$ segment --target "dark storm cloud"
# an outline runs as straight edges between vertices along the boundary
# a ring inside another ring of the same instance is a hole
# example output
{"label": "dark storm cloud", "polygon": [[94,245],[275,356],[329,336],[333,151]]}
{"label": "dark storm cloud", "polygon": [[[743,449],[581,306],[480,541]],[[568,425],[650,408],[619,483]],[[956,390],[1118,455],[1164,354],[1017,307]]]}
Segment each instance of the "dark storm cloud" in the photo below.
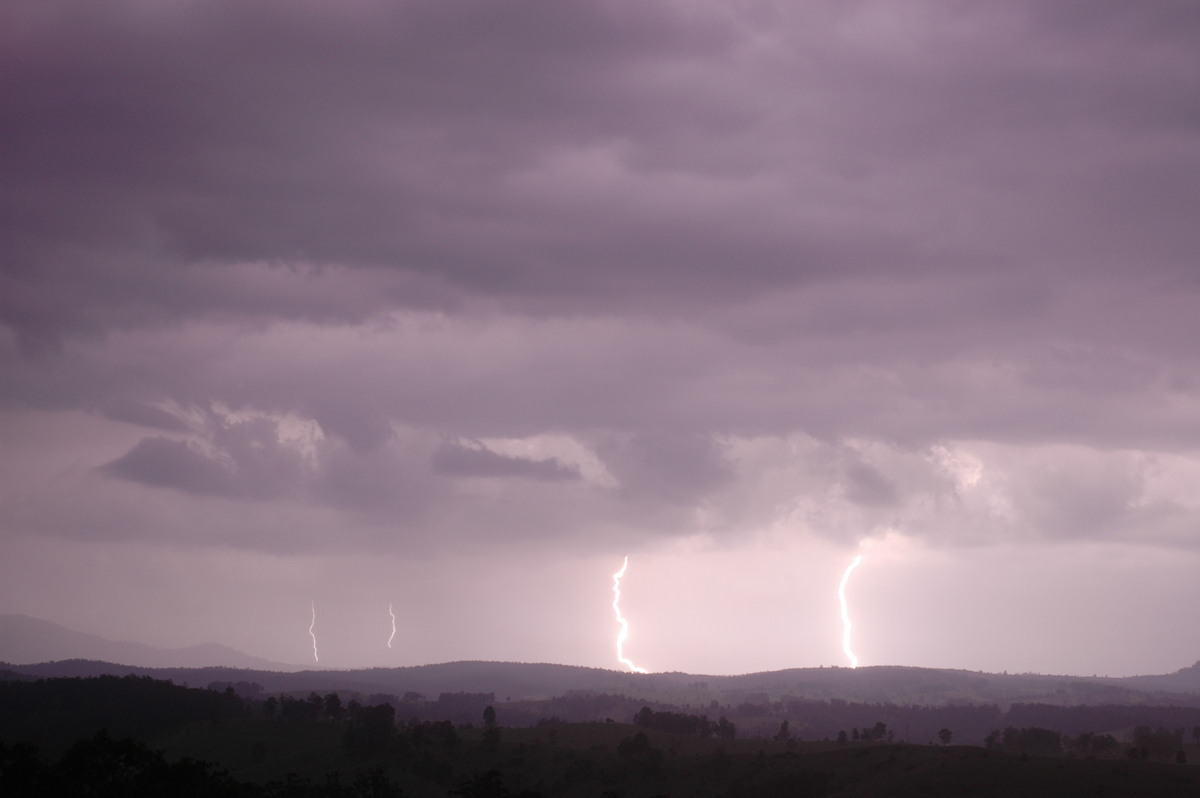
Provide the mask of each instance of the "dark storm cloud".
{"label": "dark storm cloud", "polygon": [[392,431],[387,419],[374,405],[372,399],[344,395],[344,385],[334,389],[331,396],[322,396],[313,401],[311,409],[315,419],[325,431],[340,436],[356,451],[369,451],[391,439]]}
{"label": "dark storm cloud", "polygon": [[153,405],[124,397],[117,397],[104,404],[101,411],[104,416],[117,421],[174,432],[183,432],[188,430],[187,425],[176,416]]}
{"label": "dark storm cloud", "polygon": [[681,433],[662,430],[646,430],[635,436],[617,436],[601,442],[597,448],[611,473],[618,479],[625,495],[633,500],[669,504],[691,504],[733,480],[734,473],[719,445],[711,436],[697,433]]}
{"label": "dark storm cloud", "polygon": [[854,503],[865,506],[888,506],[896,503],[897,495],[895,487],[876,469],[866,463],[858,462],[847,466],[845,474],[847,485],[847,498]]}
{"label": "dark storm cloud", "polygon": [[307,480],[308,470],[301,452],[280,442],[278,425],[273,421],[261,418],[233,420],[208,411],[198,415],[199,420],[194,426],[202,442],[169,439],[161,436],[145,438],[123,456],[101,467],[102,472],[151,486],[175,488],[187,493],[220,495],[225,497],[261,500],[297,495]]}
{"label": "dark storm cloud", "polygon": [[[1141,519],[1160,519],[1154,533],[1182,539],[1195,515],[1180,493],[1110,462],[1113,449],[1187,453],[1200,444],[1197,354],[1200,175],[1200,33],[1190,4],[715,3],[579,3],[133,3],[9,3],[0,58],[5,186],[0,230],[2,399],[7,410],[82,408],[114,420],[183,435],[99,444],[91,456],[124,489],[343,511],[382,529],[398,518],[408,539],[429,530],[584,539],[595,526],[685,535],[701,514],[723,530],[766,524],[788,501],[851,505],[817,517],[840,540],[917,519],[924,500],[963,513],[942,526],[980,537],[1024,523],[1045,537],[1130,536]],[[928,452],[950,440],[997,445],[999,464],[977,482],[1012,502],[982,500],[966,477],[930,466]],[[522,442],[517,451],[443,443],[447,430],[468,440]],[[1080,464],[1043,447],[1084,446]],[[500,498],[490,482],[448,476],[506,476]]]}
{"label": "dark storm cloud", "polygon": [[[12,278],[4,318],[28,336],[41,329],[152,322],[173,315],[212,311],[357,318],[390,302],[405,304],[447,301],[419,279],[425,274],[489,291],[531,290],[551,277],[530,217],[514,216],[502,184],[506,176],[535,162],[544,148],[623,135],[644,124],[644,100],[629,96],[644,63],[705,55],[729,36],[715,25],[682,23],[652,9],[638,11],[600,4],[364,4],[336,11],[294,4],[197,3],[164,10],[126,2],[103,7],[86,4],[24,4],[14,10],[4,58],[7,246],[5,262]],[[319,279],[285,272],[292,295],[271,303],[241,285],[257,268],[238,267],[225,287],[203,285],[222,265],[258,262],[378,267],[402,273],[383,277],[384,295],[342,301],[357,285],[324,296]],[[687,101],[673,109],[682,122],[699,122]]]}
{"label": "dark storm cloud", "polygon": [[101,467],[101,471],[111,475],[156,487],[172,488],[195,494],[233,495],[237,489],[234,474],[187,442],[158,437],[144,439],[123,456]]}
{"label": "dark storm cloud", "polygon": [[[296,493],[302,505],[310,507],[331,507],[348,513],[360,523],[365,519],[371,519],[362,537],[371,538],[379,535],[374,523],[385,525],[387,537],[394,533],[389,526],[399,521],[411,530],[430,523],[429,514],[454,498],[431,479],[427,461],[429,448],[421,440],[397,439],[394,446],[372,446],[366,449],[333,445],[321,447],[313,470],[297,488]],[[264,546],[271,547],[274,534],[264,534]]]}
{"label": "dark storm cloud", "polygon": [[512,477],[547,480],[579,479],[579,470],[564,464],[554,458],[533,459],[503,455],[481,446],[469,446],[453,442],[447,442],[437,448],[431,456],[432,467],[438,473],[451,476],[480,477]]}
{"label": "dark storm cloud", "polygon": [[58,333],[208,315],[353,320],[397,306],[455,308],[464,292],[544,310],[675,307],[851,274],[996,271],[1183,269],[1200,242],[1186,212],[1198,198],[1194,37],[1179,19],[1195,12],[1169,3],[1042,10],[1038,3],[975,11],[931,5],[818,4],[795,9],[755,3],[738,10],[631,3],[360,3],[335,10],[307,4],[211,2],[157,8],[134,3],[22,3],[11,7],[3,64],[6,177],[3,317],[29,351],[52,347]]}

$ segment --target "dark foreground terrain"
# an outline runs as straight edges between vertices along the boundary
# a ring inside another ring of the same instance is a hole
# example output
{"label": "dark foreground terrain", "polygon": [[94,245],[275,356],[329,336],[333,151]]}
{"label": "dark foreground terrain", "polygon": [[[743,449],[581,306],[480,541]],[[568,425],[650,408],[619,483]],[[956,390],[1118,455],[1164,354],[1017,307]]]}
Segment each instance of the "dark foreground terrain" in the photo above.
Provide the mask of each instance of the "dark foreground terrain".
{"label": "dark foreground terrain", "polygon": [[[527,721],[538,708],[589,711],[637,706],[635,697],[580,694],[537,705],[499,702],[486,693],[447,694],[430,701],[414,694],[365,696],[351,692],[266,694],[254,684],[214,684],[212,689],[187,688],[144,676],[0,680],[0,795],[191,796],[622,796],[1027,796],[1197,796],[1200,788],[1200,720],[1193,728],[1152,725],[1075,730],[1011,725],[1013,709],[986,708],[982,715],[997,722],[980,746],[956,746],[954,729],[943,726],[933,741],[903,742],[905,730],[857,720],[895,707],[840,702],[778,703],[752,709],[775,713],[773,733],[757,735],[739,727],[737,708],[710,707],[712,715],[683,707],[648,706],[616,716],[569,722],[549,713],[527,725],[508,726],[507,712]],[[1180,717],[1178,707],[1093,708],[1083,718],[1103,722]],[[817,723],[806,711],[829,721],[843,715],[845,726],[830,735],[795,734]],[[1020,709],[1029,717],[1057,718],[1078,726],[1082,718],[1056,706],[1048,715]]]}

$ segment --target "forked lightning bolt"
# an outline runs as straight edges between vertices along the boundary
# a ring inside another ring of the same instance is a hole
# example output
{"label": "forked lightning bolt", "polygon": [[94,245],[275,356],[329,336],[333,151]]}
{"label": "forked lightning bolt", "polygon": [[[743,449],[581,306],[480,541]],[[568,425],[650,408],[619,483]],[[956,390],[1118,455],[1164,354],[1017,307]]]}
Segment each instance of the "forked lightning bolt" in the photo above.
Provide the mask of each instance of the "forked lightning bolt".
{"label": "forked lightning bolt", "polygon": [[393,611],[392,605],[390,602],[389,605],[388,611],[391,618],[391,622],[392,626],[391,631],[391,635],[386,643],[389,650],[392,646],[392,642],[396,633],[396,617]]}
{"label": "forked lightning bolt", "polygon": [[626,556],[620,570],[613,575],[613,590],[614,594],[613,607],[617,621],[620,625],[620,630],[617,636],[616,643],[617,658],[620,663],[628,667],[632,672],[646,674],[648,671],[635,665],[632,661],[626,658],[623,653],[623,646],[629,635],[629,624],[622,616],[619,605],[620,599],[620,581],[626,571],[628,564],[628,556]]}
{"label": "forked lightning bolt", "polygon": [[315,662],[319,662],[316,636],[314,631],[315,625],[315,600],[312,604],[312,619],[310,626],[309,633],[312,639],[313,653]]}
{"label": "forked lightning bolt", "polygon": [[847,583],[852,572],[862,561],[862,555],[857,555],[845,570],[839,585],[838,592],[841,610],[841,616],[843,624],[843,635],[842,642],[844,654],[850,659],[850,668],[858,668],[858,658],[853,652],[850,645],[851,637],[851,623],[845,591]]}

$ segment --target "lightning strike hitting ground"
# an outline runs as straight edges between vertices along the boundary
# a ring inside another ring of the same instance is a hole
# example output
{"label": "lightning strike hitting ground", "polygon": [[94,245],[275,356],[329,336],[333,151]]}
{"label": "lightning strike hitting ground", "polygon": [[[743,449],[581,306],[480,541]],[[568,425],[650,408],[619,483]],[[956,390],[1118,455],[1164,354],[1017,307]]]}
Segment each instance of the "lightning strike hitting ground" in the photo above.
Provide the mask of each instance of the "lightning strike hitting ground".
{"label": "lightning strike hitting ground", "polygon": [[392,642],[396,633],[396,617],[393,611],[391,602],[389,604],[388,611],[391,618],[392,627],[390,636],[387,642],[387,647],[392,649]]}
{"label": "lightning strike hitting ground", "polygon": [[319,661],[316,636],[314,631],[315,625],[315,600],[312,604],[312,619],[309,630],[309,633],[312,639],[314,658],[315,663]]}
{"label": "lightning strike hitting ground", "polygon": [[840,582],[838,591],[843,627],[843,636],[842,643],[844,652],[849,659],[851,668],[858,668],[858,659],[851,649],[850,645],[851,635],[851,622],[845,592],[846,585],[852,572],[862,561],[862,555],[857,555],[846,569]]}
{"label": "lightning strike hitting ground", "polygon": [[613,575],[613,590],[614,594],[613,607],[616,618],[621,627],[616,640],[617,659],[622,664],[626,666],[633,672],[646,674],[648,671],[635,665],[632,661],[626,658],[623,653],[623,646],[629,635],[629,624],[622,616],[619,605],[620,599],[620,581],[626,571],[628,564],[628,556],[626,556],[621,569]]}

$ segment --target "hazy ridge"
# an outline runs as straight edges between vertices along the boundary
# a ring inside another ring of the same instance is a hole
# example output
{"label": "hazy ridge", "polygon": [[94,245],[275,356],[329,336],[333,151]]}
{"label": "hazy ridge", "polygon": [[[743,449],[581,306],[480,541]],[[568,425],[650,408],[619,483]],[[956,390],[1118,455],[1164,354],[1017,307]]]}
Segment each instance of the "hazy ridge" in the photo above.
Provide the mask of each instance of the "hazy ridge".
{"label": "hazy ridge", "polygon": [[175,649],[157,647],[135,642],[114,641],[95,635],[76,631],[51,622],[19,614],[0,614],[0,661],[29,664],[75,659],[98,660],[116,664],[155,668],[216,666],[286,671],[297,670],[300,666],[277,662],[246,654],[233,648],[215,643],[207,643]]}
{"label": "hazy ridge", "polygon": [[77,677],[101,675],[141,675],[202,687],[217,681],[257,683],[266,692],[351,691],[364,695],[417,693],[432,698],[442,693],[472,692],[494,693],[500,701],[542,700],[573,693],[604,693],[633,696],[665,704],[703,706],[715,701],[721,705],[796,698],[936,706],[953,704],[1034,702],[1063,705],[1108,704],[1200,706],[1200,662],[1169,674],[1114,678],[1031,674],[1001,674],[952,669],[893,666],[800,668],[738,675],[670,673],[637,674],[600,668],[539,663],[465,661],[405,667],[338,670],[304,670],[298,666],[269,662],[214,643],[174,650],[106,640],[25,616],[0,615],[0,663],[14,678]]}

